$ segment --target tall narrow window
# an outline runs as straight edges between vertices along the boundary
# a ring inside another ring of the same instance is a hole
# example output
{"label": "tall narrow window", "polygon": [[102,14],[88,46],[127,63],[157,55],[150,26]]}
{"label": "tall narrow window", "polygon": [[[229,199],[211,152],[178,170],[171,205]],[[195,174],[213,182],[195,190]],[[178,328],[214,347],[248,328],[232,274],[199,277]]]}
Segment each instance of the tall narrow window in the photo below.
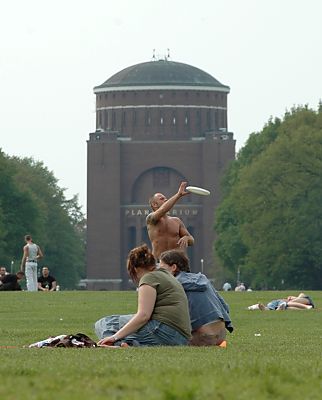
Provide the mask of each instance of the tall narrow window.
{"label": "tall narrow window", "polygon": [[211,128],[211,112],[209,109],[207,112],[207,129],[210,130]]}
{"label": "tall narrow window", "polygon": [[102,126],[102,111],[98,111],[98,128],[101,128]]}
{"label": "tall narrow window", "polygon": [[199,128],[200,128],[201,124],[201,115],[200,110],[197,110],[196,115],[196,127]]}
{"label": "tall narrow window", "polygon": [[220,128],[224,128],[224,113],[222,109],[220,112]]}
{"label": "tall narrow window", "polygon": [[135,110],[133,110],[133,125],[136,126],[137,122],[137,114]]}
{"label": "tall narrow window", "polygon": [[146,111],[145,116],[145,124],[146,126],[150,126],[151,124],[151,116],[149,111]]}
{"label": "tall narrow window", "polygon": [[108,127],[108,111],[105,111],[104,115],[105,113],[105,121],[104,126],[106,130]]}
{"label": "tall narrow window", "polygon": [[185,114],[184,121],[185,125],[189,125],[189,114],[187,111]]}
{"label": "tall narrow window", "polygon": [[116,127],[116,114],[114,110],[112,113],[112,129],[115,129]]}

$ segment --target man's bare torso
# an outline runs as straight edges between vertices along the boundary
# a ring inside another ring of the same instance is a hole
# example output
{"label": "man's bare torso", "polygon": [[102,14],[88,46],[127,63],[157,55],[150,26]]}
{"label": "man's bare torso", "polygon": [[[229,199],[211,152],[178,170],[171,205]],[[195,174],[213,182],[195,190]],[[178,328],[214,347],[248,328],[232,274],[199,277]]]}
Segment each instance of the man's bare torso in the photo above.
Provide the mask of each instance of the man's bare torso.
{"label": "man's bare torso", "polygon": [[180,229],[182,222],[179,218],[166,215],[156,222],[155,222],[148,217],[147,222],[147,227],[149,236],[152,246],[152,251],[154,256],[158,259],[161,253],[167,250],[175,249],[179,247],[178,242],[180,238]]}

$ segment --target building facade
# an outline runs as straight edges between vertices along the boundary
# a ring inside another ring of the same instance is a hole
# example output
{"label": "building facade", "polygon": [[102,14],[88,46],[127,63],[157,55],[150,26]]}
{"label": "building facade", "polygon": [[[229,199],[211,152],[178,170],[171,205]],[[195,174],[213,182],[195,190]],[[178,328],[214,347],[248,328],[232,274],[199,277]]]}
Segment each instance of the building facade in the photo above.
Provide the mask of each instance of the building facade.
{"label": "building facade", "polygon": [[88,157],[87,218],[87,278],[84,282],[89,290],[126,289],[130,286],[126,270],[126,258],[130,249],[144,242],[150,246],[146,226],[146,217],[149,212],[148,198],[158,191],[169,197],[177,192],[180,182],[187,181],[189,185],[200,186],[211,191],[211,195],[206,197],[192,194],[181,199],[170,213],[181,218],[195,239],[195,245],[188,250],[193,272],[201,270],[210,275],[215,267],[213,250],[214,234],[214,213],[219,201],[219,185],[223,170],[235,156],[235,141],[227,125],[227,96],[230,88],[222,84],[209,74],[190,65],[162,59],[131,66],[115,74],[101,85],[94,88],[96,99],[96,131],[90,134],[87,144]]}

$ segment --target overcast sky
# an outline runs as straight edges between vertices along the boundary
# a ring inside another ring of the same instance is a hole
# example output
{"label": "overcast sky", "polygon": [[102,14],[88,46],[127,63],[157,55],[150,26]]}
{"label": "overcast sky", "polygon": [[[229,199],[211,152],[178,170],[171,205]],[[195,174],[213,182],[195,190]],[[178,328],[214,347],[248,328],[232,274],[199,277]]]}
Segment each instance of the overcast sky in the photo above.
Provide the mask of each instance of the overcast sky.
{"label": "overcast sky", "polygon": [[95,131],[95,99],[93,88],[127,66],[151,60],[154,48],[157,54],[164,55],[169,47],[172,61],[187,63],[208,72],[231,89],[228,99],[228,124],[237,142],[237,150],[243,146],[251,132],[260,131],[271,116],[280,117],[294,105],[307,104],[315,110],[322,95],[322,0],[201,0],[194,2],[183,0],[54,0],[10,0],[2,4],[0,18],[0,147],[5,153],[21,157],[30,156],[43,162],[59,181],[59,186],[67,189],[65,193],[68,199],[78,193],[82,205],[86,206],[86,141],[90,132]]}

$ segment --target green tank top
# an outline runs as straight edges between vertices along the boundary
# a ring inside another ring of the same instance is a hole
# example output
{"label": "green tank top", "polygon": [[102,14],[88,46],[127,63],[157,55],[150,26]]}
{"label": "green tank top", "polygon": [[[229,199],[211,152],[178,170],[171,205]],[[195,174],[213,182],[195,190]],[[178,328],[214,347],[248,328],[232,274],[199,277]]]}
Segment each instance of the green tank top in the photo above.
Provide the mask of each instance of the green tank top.
{"label": "green tank top", "polygon": [[167,271],[163,269],[159,269],[148,273],[147,273],[140,279],[139,286],[146,284],[154,288],[157,293],[155,305],[151,318],[151,319],[156,320],[170,326],[180,332],[184,337],[191,338],[191,328],[188,304],[187,298],[181,284]]}

